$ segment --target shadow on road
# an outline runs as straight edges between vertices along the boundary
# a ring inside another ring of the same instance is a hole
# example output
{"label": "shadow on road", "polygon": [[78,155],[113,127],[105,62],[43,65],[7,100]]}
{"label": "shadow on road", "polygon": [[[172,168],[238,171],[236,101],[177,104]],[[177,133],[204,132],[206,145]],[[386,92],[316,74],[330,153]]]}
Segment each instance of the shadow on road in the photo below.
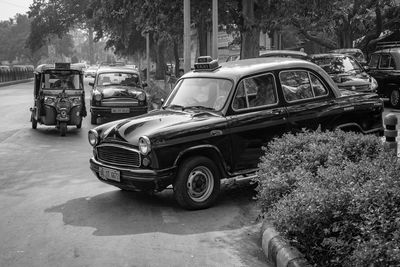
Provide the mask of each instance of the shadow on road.
{"label": "shadow on road", "polygon": [[64,224],[82,227],[91,227],[96,229],[93,234],[99,236],[127,235],[156,232],[160,232],[179,235],[183,235],[217,231],[237,229],[256,224],[258,212],[254,198],[255,192],[252,186],[243,185],[225,186],[216,205],[208,209],[196,211],[189,211],[181,209],[174,200],[172,189],[168,189],[155,195],[117,190],[104,193],[92,197],[73,199],[61,205],[45,209],[46,212],[62,213]]}

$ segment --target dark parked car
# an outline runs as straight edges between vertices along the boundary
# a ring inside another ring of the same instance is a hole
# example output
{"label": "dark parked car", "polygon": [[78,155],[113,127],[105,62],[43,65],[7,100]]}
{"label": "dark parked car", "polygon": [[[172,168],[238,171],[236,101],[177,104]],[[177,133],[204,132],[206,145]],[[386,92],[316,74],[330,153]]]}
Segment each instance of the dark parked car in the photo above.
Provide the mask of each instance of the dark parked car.
{"label": "dark parked car", "polygon": [[118,118],[122,118],[139,115],[147,113],[147,99],[146,94],[143,88],[146,84],[141,82],[140,76],[137,70],[128,67],[102,67],[97,70],[94,82],[88,84],[92,86],[90,102],[91,120],[91,124],[96,124],[98,118],[105,117]]}
{"label": "dark parked car", "polygon": [[[259,53],[259,57],[285,57],[302,59],[306,60],[310,60],[310,58],[307,53],[301,51],[289,50],[269,50],[265,51],[260,51]],[[226,60],[226,62],[240,60],[240,55],[238,54],[234,54],[236,55],[230,55]]]}
{"label": "dark parked car", "polygon": [[366,71],[352,56],[344,54],[338,54],[328,53],[326,54],[317,54],[311,55],[311,61],[323,68],[331,77],[335,82],[339,88],[339,89],[343,89],[361,92],[376,92],[378,85],[377,81],[370,75]]}
{"label": "dark parked car", "polygon": [[377,91],[380,96],[387,99],[388,98],[390,103],[393,107],[400,108],[400,47],[395,48],[390,48],[377,51],[371,54],[369,64],[369,74],[375,78],[378,83],[378,87]]}
{"label": "dark parked car", "polygon": [[310,60],[310,58],[307,53],[301,51],[289,50],[271,50],[267,51],[261,51],[260,53],[260,57],[283,57],[296,58],[306,60]]}
{"label": "dark parked car", "polygon": [[336,49],[329,52],[332,53],[337,53],[350,55],[354,57],[360,64],[364,66],[367,63],[366,60],[364,53],[363,54],[362,50],[355,48],[343,48],[341,49]]}
{"label": "dark parked car", "polygon": [[211,206],[216,200],[220,190],[220,182],[222,178],[249,177],[254,176],[258,168],[259,159],[263,153],[262,146],[266,146],[271,139],[289,131],[301,131],[305,128],[328,130],[340,129],[360,132],[381,134],[383,130],[382,121],[383,101],[375,94],[339,91],[327,73],[315,64],[303,60],[287,58],[259,58],[236,61],[219,64],[209,57],[200,57],[195,64],[195,70],[182,76],[160,110],[154,110],[145,115],[105,124],[90,130],[88,134],[89,141],[93,148],[93,156],[90,160],[90,167],[99,180],[125,190],[138,190],[161,191],[172,184],[175,198],[182,207],[190,209],[199,209]]}

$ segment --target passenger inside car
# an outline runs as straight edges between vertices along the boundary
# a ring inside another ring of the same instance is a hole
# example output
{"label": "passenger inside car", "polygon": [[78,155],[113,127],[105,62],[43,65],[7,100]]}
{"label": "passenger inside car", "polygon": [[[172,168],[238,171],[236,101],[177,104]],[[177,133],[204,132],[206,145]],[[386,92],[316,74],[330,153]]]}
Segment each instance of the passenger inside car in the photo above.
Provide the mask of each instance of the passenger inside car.
{"label": "passenger inside car", "polygon": [[255,98],[251,101],[250,102],[250,107],[254,107],[266,105],[275,103],[276,102],[275,93],[275,88],[272,76],[260,76],[264,79],[259,79],[259,82],[257,86],[257,93]]}

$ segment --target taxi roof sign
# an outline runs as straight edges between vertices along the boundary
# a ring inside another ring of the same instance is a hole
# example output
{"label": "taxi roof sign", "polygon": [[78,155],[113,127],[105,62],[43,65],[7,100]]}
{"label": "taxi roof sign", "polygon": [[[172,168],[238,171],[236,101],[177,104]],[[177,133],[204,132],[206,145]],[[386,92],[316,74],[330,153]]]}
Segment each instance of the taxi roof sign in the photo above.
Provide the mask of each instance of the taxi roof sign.
{"label": "taxi roof sign", "polygon": [[211,71],[216,69],[220,67],[218,63],[218,60],[213,60],[212,57],[208,56],[200,56],[202,57],[198,57],[197,61],[194,65],[195,70],[198,71]]}

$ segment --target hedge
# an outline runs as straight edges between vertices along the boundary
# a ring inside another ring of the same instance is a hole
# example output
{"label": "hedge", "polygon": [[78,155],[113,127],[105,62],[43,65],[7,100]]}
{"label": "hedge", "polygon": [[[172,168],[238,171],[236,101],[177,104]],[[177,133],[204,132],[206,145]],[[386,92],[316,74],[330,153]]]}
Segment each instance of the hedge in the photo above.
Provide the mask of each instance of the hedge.
{"label": "hedge", "polygon": [[338,131],[332,132],[306,132],[295,135],[287,134],[274,140],[265,149],[265,155],[261,158],[257,189],[259,202],[265,218],[273,223],[276,228],[288,241],[302,252],[310,263],[316,266],[400,266],[400,165],[395,155],[384,150],[382,140],[375,136]]}

